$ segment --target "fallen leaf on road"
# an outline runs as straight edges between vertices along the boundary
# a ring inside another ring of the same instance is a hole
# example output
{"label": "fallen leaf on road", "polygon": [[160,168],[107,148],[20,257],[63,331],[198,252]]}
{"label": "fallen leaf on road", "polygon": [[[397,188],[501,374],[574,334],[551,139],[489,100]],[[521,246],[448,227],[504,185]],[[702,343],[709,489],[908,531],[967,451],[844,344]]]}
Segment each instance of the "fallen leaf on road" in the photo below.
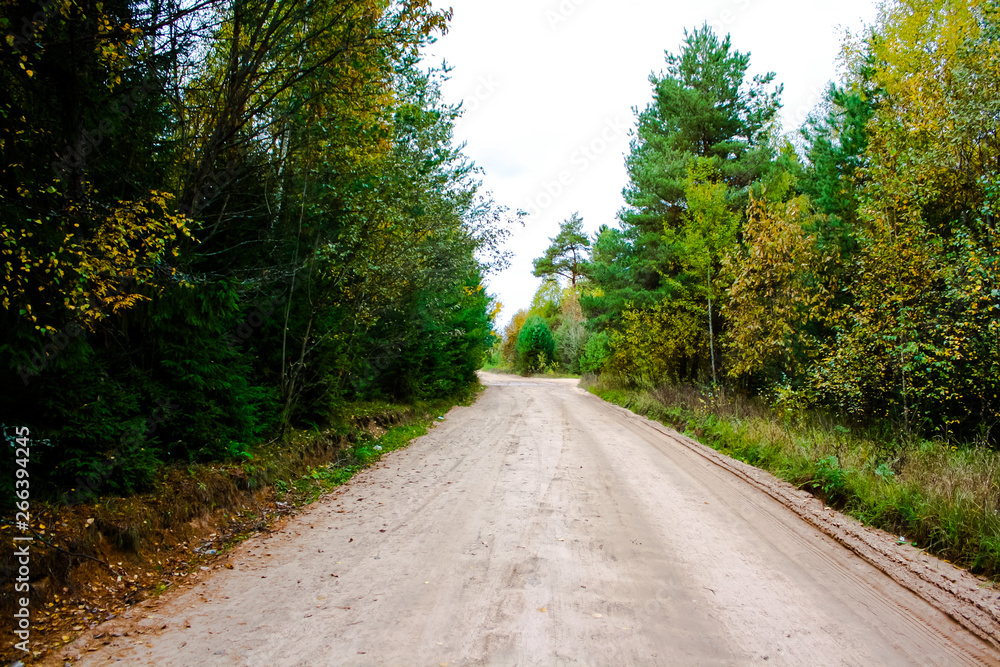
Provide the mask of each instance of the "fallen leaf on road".
{"label": "fallen leaf on road", "polygon": [[598,613],[594,613],[593,616],[595,618],[602,618],[602,614]]}
{"label": "fallen leaf on road", "polygon": [[542,613],[545,613],[547,610],[545,606],[538,608],[538,611]]}

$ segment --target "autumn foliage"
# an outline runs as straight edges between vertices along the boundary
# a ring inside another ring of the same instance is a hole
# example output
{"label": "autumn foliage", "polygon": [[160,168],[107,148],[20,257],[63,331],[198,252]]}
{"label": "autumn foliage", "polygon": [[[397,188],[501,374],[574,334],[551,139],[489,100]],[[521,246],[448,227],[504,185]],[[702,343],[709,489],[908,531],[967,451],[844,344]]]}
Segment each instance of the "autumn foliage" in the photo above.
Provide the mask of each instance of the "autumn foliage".
{"label": "autumn foliage", "polygon": [[463,391],[475,378],[496,310],[481,284],[486,273],[501,264],[506,213],[480,193],[474,168],[451,139],[458,108],[441,100],[443,71],[421,67],[418,49],[446,29],[450,14],[422,0],[389,3],[370,0],[159,3],[81,0],[77,2],[3,2],[0,17],[0,296],[2,302],[0,426],[28,425],[36,438],[38,494],[72,492],[72,499],[144,488],[161,467],[199,460],[247,459],[251,448],[294,426],[322,424],[344,401],[432,397]]}
{"label": "autumn foliage", "polygon": [[857,423],[895,423],[900,432],[997,444],[1000,415],[1000,276],[997,219],[1000,202],[1000,138],[996,113],[1000,100],[1000,9],[989,0],[890,0],[883,3],[876,24],[846,39],[843,53],[844,79],[830,86],[824,102],[795,137],[782,136],[774,114],[781,90],[765,91],[773,75],[751,79],[746,75],[749,59],[704,27],[689,34],[677,55],[668,54],[666,73],[652,76],[653,101],[640,113],[628,163],[630,180],[620,228],[603,228],[594,243],[590,295],[582,299],[591,330],[609,335],[612,361],[603,371],[629,384],[719,381],[773,400],[826,409]]}

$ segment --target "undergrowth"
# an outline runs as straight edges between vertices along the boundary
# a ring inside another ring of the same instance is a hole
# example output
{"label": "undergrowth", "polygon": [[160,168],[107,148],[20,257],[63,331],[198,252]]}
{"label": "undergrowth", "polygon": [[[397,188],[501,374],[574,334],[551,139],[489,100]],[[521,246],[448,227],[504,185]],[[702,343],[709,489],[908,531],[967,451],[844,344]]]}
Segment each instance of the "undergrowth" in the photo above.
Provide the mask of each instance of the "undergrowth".
{"label": "undergrowth", "polygon": [[848,429],[822,416],[773,409],[762,402],[721,392],[707,393],[690,386],[665,386],[643,389],[625,388],[590,377],[585,383],[596,396],[672,427],[732,457],[765,470],[804,489],[864,523],[900,535],[922,549],[996,580],[1000,574],[1000,454],[987,448],[921,439],[897,440],[880,433]]}
{"label": "undergrowth", "polygon": [[[128,496],[105,495],[83,504],[32,503],[32,516],[38,527],[32,547],[31,605],[34,612],[30,662],[72,641],[79,631],[113,617],[139,600],[161,592],[224,554],[233,546],[261,530],[270,530],[276,521],[349,481],[356,473],[422,435],[454,405],[470,405],[479,391],[478,385],[458,396],[403,405],[375,401],[342,405],[326,425],[289,432],[283,440],[252,448],[242,462],[193,464],[162,469],[150,492]],[[0,540],[0,587],[11,591],[16,564],[11,539]],[[9,633],[13,599],[2,595],[0,605],[0,631]],[[0,663],[18,657],[9,646],[0,646]],[[0,521],[0,536],[15,532],[9,524]]]}

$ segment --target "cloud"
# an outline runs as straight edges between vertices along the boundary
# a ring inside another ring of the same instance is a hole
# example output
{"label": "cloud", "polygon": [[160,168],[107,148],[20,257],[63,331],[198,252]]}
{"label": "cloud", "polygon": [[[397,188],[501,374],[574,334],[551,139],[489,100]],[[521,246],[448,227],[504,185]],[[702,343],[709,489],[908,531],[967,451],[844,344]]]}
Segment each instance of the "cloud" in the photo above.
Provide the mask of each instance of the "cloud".
{"label": "cloud", "polygon": [[538,280],[531,276],[531,259],[541,255],[563,219],[578,210],[591,233],[602,224],[614,224],[627,178],[623,162],[628,149],[628,129],[634,120],[633,107],[644,107],[651,98],[648,75],[663,70],[665,51],[677,52],[684,31],[707,22],[721,32],[730,32],[736,49],[750,51],[752,72],[775,71],[785,90],[782,117],[786,131],[796,129],[818,100],[825,83],[837,77],[841,30],[837,26],[856,27],[875,16],[875,0],[843,0],[833,3],[786,0],[717,0],[701,3],[654,0],[509,0],[503,3],[486,3],[481,0],[446,0],[456,11],[450,31],[427,51],[428,61],[438,63],[443,57],[455,68],[444,92],[452,101],[466,100],[467,115],[456,126],[456,138],[467,143],[467,154],[485,171],[484,184],[501,204],[532,211],[525,226],[509,243],[516,256],[509,270],[491,279],[490,287],[505,305],[501,320],[529,304]]}

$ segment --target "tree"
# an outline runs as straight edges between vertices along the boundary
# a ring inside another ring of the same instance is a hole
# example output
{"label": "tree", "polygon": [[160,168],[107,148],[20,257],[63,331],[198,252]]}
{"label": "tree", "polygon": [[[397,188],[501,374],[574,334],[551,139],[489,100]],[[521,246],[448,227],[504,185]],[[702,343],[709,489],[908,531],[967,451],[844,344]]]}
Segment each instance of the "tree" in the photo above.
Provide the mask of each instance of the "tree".
{"label": "tree", "polygon": [[505,327],[502,333],[501,352],[501,359],[506,366],[511,368],[515,366],[517,358],[517,350],[516,346],[520,332],[528,318],[528,310],[521,309],[515,313]]}
{"label": "tree", "polygon": [[605,332],[601,331],[590,335],[587,339],[585,347],[579,361],[579,365],[581,373],[600,373],[604,368],[611,354],[609,346],[609,335]]}
{"label": "tree", "polygon": [[[657,381],[656,373],[687,382],[713,378],[716,370],[714,337],[725,327],[722,308],[727,287],[720,275],[722,260],[737,241],[751,184],[769,176],[775,151],[771,141],[782,88],[773,85],[774,73],[748,77],[750,55],[733,50],[729,36],[720,39],[707,25],[686,33],[679,54],[666,53],[666,72],[651,75],[652,99],[638,117],[626,164],[630,180],[624,192],[627,206],[620,214],[621,230],[602,230],[595,244],[591,271],[594,290],[582,300],[595,330],[612,329],[611,342],[618,347],[609,367],[627,375]],[[626,358],[636,354],[651,363]]]}
{"label": "tree", "polygon": [[727,269],[735,275],[728,296],[727,314],[731,324],[726,345],[733,360],[728,372],[732,378],[761,376],[769,385],[784,384],[799,388],[808,383],[809,371],[833,339],[831,333],[838,311],[833,304],[840,287],[837,268],[843,258],[822,249],[813,229],[817,215],[808,197],[803,195],[786,202],[773,202],[752,198],[744,234],[744,244],[729,255]]}
{"label": "tree", "polygon": [[585,321],[580,304],[578,289],[570,286],[563,291],[561,299],[558,321],[559,326],[555,332],[556,355],[558,360],[569,373],[578,373],[580,369],[580,358],[584,353],[589,334],[584,325]]}
{"label": "tree", "polygon": [[770,159],[768,133],[780,107],[781,85],[768,90],[775,77],[773,72],[746,79],[751,55],[733,50],[729,36],[721,39],[707,25],[687,33],[679,54],[666,53],[666,73],[649,75],[654,98],[638,116],[636,130],[626,162],[630,180],[624,192],[628,207],[622,215],[623,222],[647,233],[660,234],[663,228],[676,226],[685,209],[685,181],[692,156],[710,160],[726,184],[737,190],[744,188],[759,177],[768,167]]}
{"label": "tree", "polygon": [[687,284],[693,300],[700,301],[700,283],[704,285],[710,368],[711,382],[716,383],[715,317],[719,312],[718,298],[713,313],[713,276],[718,276],[722,257],[734,246],[740,217],[729,205],[728,188],[715,171],[713,163],[705,158],[694,158],[685,181],[685,193],[687,208],[679,228],[666,227],[664,239],[677,255],[681,269],[674,280]]}
{"label": "tree", "polygon": [[858,247],[850,315],[829,355],[818,366],[817,387],[826,400],[861,419],[897,418],[905,431],[969,435],[988,431],[1000,418],[998,360],[1000,353],[997,318],[1000,313],[1000,257],[997,223],[997,183],[1000,179],[1000,134],[997,130],[996,109],[1000,101],[1000,19],[995,1],[899,0],[886,4],[873,31],[847,48],[849,73],[856,89],[877,91],[875,111],[865,128],[867,145],[859,170]]}
{"label": "tree", "polygon": [[[502,266],[505,211],[480,193],[476,169],[451,138],[459,107],[443,102],[439,88],[445,72],[420,66],[420,48],[445,28],[450,12],[435,10],[428,0],[290,0],[278,4],[254,0],[142,3],[129,0],[82,1],[63,5],[44,3],[26,27],[19,21],[35,10],[27,2],[7,2],[0,9],[0,196],[5,204],[0,213],[0,423],[16,417],[52,445],[37,449],[39,494],[51,483],[129,491],[148,483],[161,463],[241,457],[254,442],[294,424],[325,422],[344,400],[437,396],[461,390],[472,381],[493,327],[490,300],[483,287],[485,271]],[[12,497],[0,481],[0,497]]]}
{"label": "tree", "polygon": [[520,330],[516,344],[517,359],[516,368],[519,372],[526,375],[541,370],[555,359],[555,341],[548,325],[539,316],[530,316]]}
{"label": "tree", "polygon": [[543,257],[535,259],[533,263],[535,276],[550,279],[560,276],[569,280],[572,287],[576,287],[578,279],[585,274],[590,247],[590,240],[582,228],[583,221],[578,213],[574,213],[561,224],[559,233],[555,238],[550,238],[551,244]]}

